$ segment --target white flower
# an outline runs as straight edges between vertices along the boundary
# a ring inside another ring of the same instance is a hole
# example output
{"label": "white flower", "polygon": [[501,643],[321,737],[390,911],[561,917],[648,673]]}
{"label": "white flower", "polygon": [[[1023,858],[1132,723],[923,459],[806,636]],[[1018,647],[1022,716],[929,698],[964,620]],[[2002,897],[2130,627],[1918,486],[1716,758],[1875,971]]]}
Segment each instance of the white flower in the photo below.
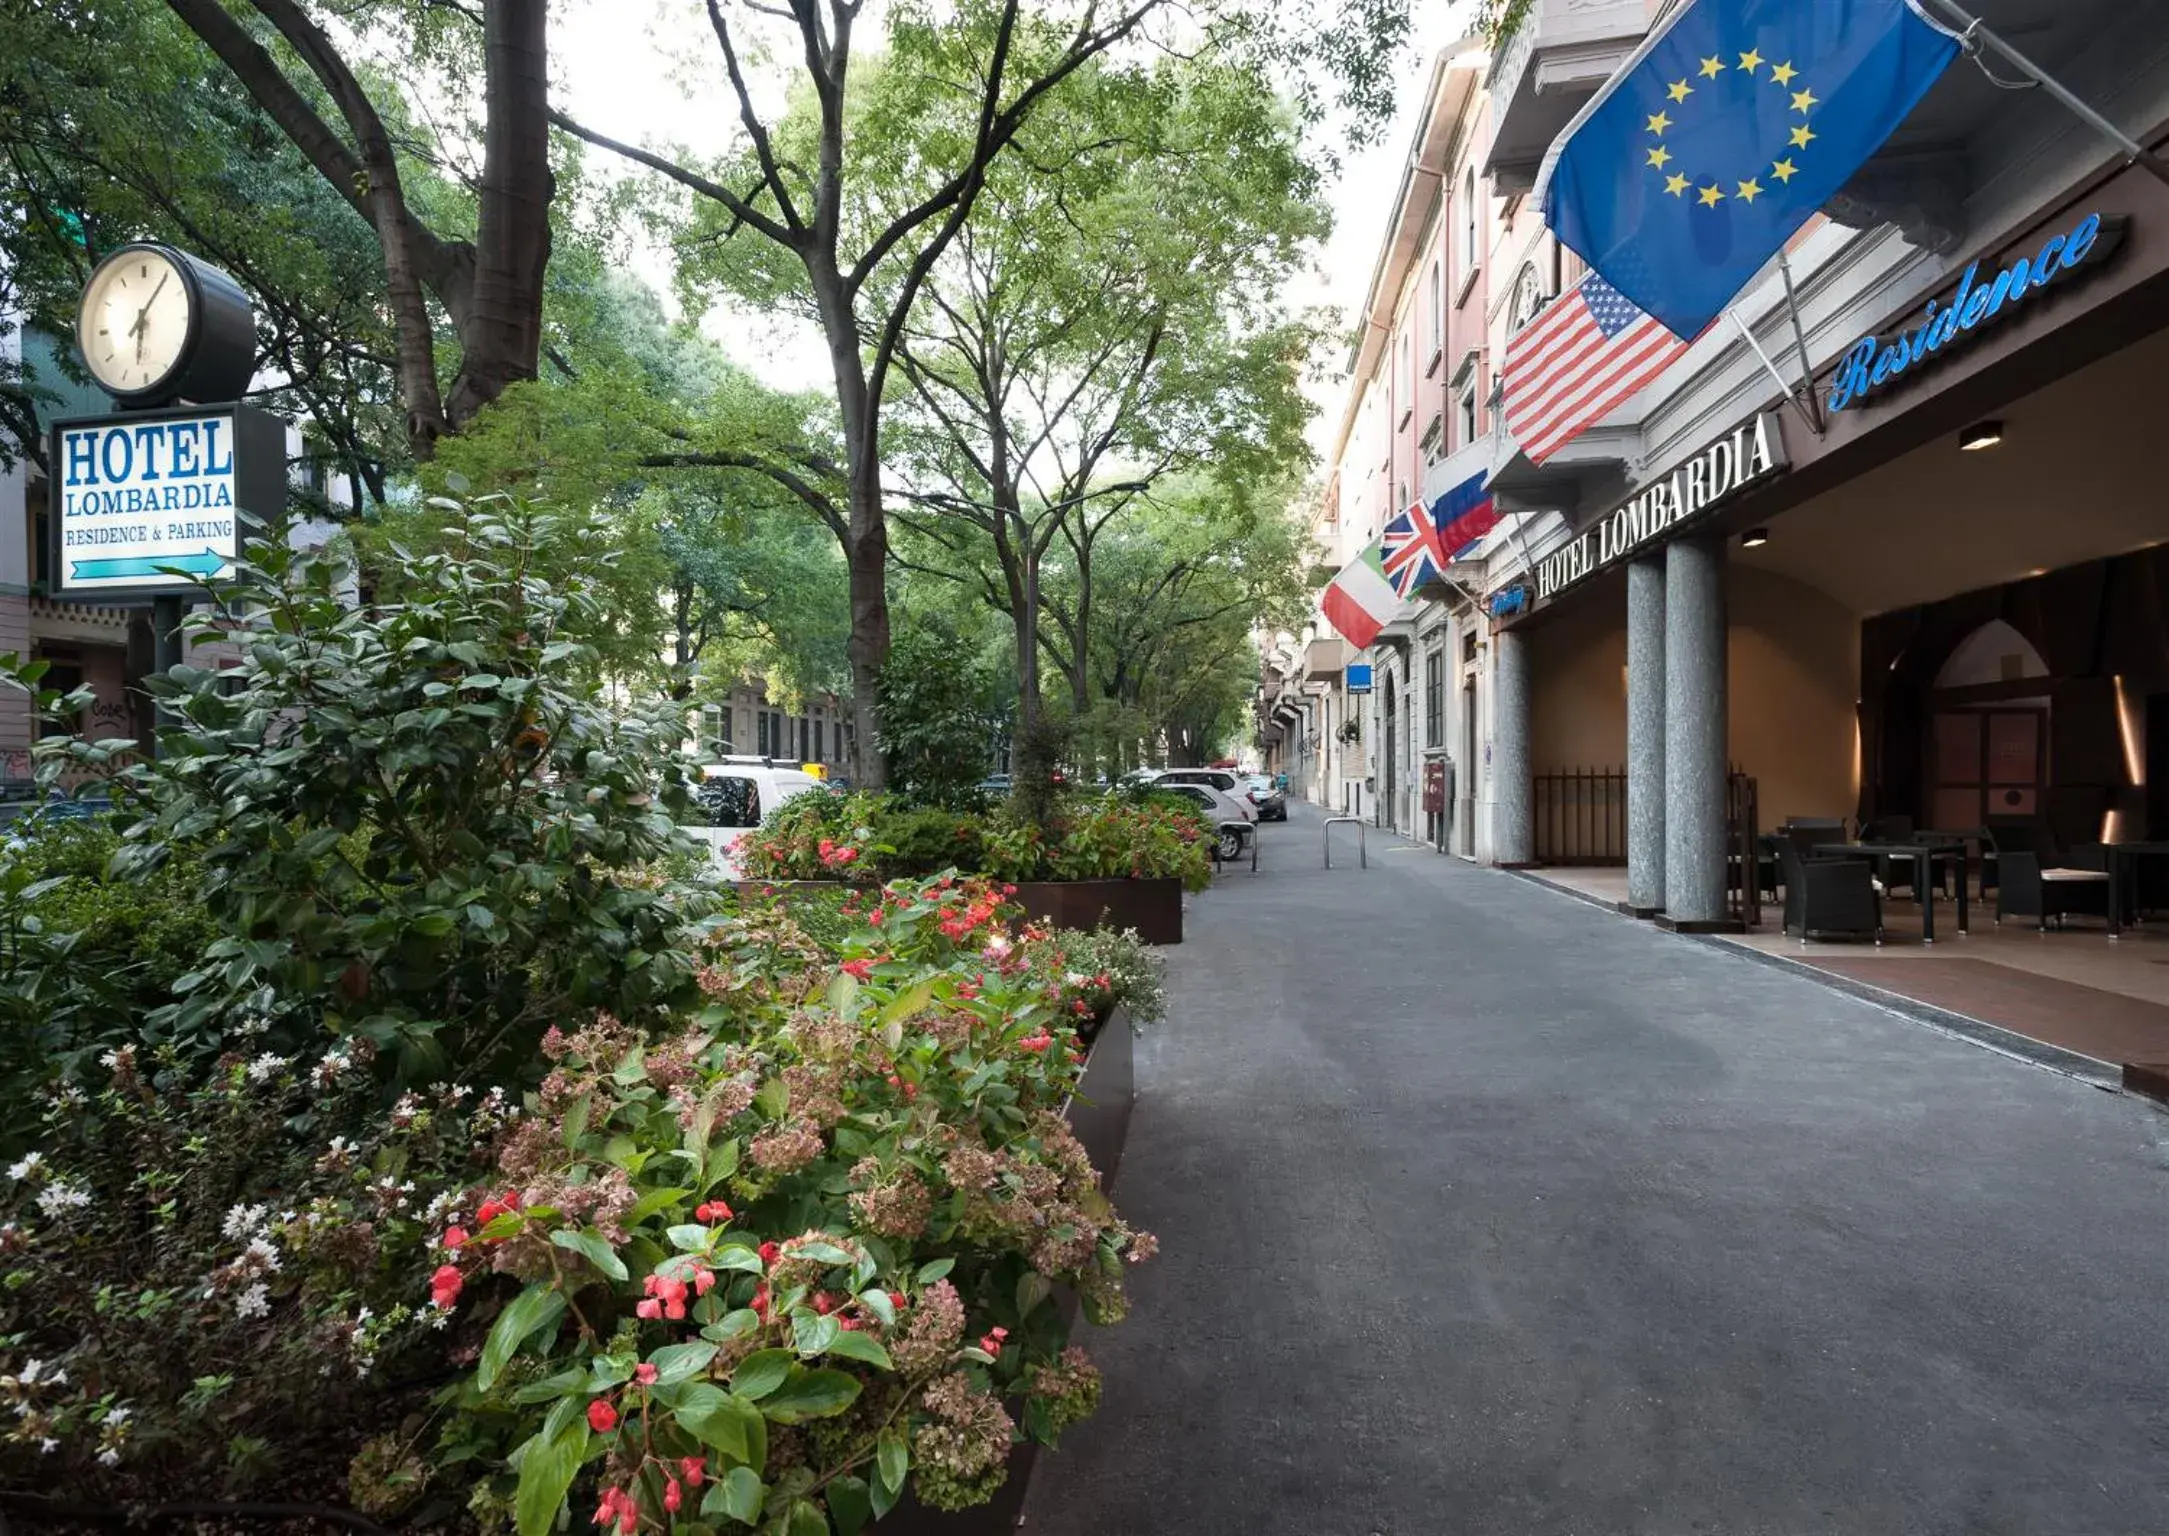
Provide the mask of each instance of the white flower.
{"label": "white flower", "polygon": [[997,959],[1005,957],[1010,953],[1012,946],[1007,938],[999,934],[993,934],[987,940],[983,949],[986,954]]}
{"label": "white flower", "polygon": [[39,1448],[42,1454],[50,1454],[58,1450],[60,1442],[56,1439],[48,1437],[41,1440]]}
{"label": "white flower", "polygon": [[243,1241],[253,1237],[262,1231],[265,1223],[266,1206],[237,1204],[228,1211],[222,1226],[222,1232],[229,1240]]}
{"label": "white flower", "polygon": [[250,1016],[237,1025],[234,1031],[237,1037],[246,1039],[260,1036],[267,1032],[270,1026],[270,1020],[261,1014]]}
{"label": "white flower", "polygon": [[1072,971],[1065,974],[1064,979],[1064,985],[1074,989],[1080,989],[1086,986],[1090,978],[1079,972]]}
{"label": "white flower", "polygon": [[343,1051],[334,1050],[326,1053],[312,1071],[312,1079],[318,1087],[328,1086],[353,1066],[352,1056]]}
{"label": "white flower", "polygon": [[98,1452],[97,1459],[102,1465],[109,1467],[117,1466],[121,1459],[119,1451],[115,1448],[108,1447]]}
{"label": "white flower", "polygon": [[118,1070],[125,1058],[119,1050],[109,1050],[101,1055],[99,1059],[101,1065],[109,1070]]}
{"label": "white flower", "polygon": [[271,1052],[264,1052],[247,1064],[247,1077],[252,1082],[261,1083],[267,1081],[288,1065],[288,1059]]}
{"label": "white flower", "polygon": [[132,1417],[132,1409],[125,1406],[115,1406],[108,1411],[105,1418],[105,1423],[109,1426],[116,1426],[124,1424]]}
{"label": "white flower", "polygon": [[244,1257],[253,1261],[263,1270],[275,1272],[280,1268],[280,1259],[276,1247],[268,1240],[262,1237],[251,1240],[245,1251]]}
{"label": "white flower", "polygon": [[36,1384],[39,1380],[45,1364],[41,1359],[33,1358],[27,1362],[17,1378],[21,1385],[28,1386]]}
{"label": "white flower", "polygon": [[270,1310],[267,1285],[259,1282],[248,1287],[237,1295],[234,1304],[237,1316],[244,1319],[265,1316]]}
{"label": "white flower", "polygon": [[50,1218],[58,1219],[68,1210],[86,1207],[92,1202],[88,1189],[57,1179],[40,1191],[36,1202],[40,1210]]}
{"label": "white flower", "polygon": [[456,1217],[460,1207],[460,1196],[455,1192],[445,1191],[435,1196],[425,1209],[424,1219],[431,1224]]}
{"label": "white flower", "polygon": [[44,1159],[41,1153],[33,1151],[26,1154],[7,1169],[7,1175],[11,1180],[19,1182],[28,1179],[44,1165]]}

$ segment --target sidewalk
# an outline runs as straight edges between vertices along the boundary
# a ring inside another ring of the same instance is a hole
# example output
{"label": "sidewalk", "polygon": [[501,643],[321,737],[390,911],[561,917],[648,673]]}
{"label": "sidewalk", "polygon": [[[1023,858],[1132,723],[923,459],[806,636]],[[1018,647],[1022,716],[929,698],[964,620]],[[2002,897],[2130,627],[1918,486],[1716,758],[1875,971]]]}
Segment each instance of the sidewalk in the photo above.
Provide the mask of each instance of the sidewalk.
{"label": "sidewalk", "polygon": [[2159,1324],[2169,1297],[2169,1120],[2142,1104],[1955,1040],[1787,971],[1619,919],[1524,881],[1372,835],[1371,868],[1320,870],[1318,814],[1299,806],[1290,826],[1266,828],[1261,875],[1232,871],[1194,904],[1172,965],[1170,1022],[1139,1043],[1137,1107],[1117,1193],[1124,1215],[1161,1235],[1163,1256],[1134,1274],[1132,1320],[1086,1340],[1107,1373],[1105,1409],[1038,1463],[1022,1529],[1040,1536],[1416,1536],[1952,1532],[2099,1535],[2169,1531],[2169,1342]]}

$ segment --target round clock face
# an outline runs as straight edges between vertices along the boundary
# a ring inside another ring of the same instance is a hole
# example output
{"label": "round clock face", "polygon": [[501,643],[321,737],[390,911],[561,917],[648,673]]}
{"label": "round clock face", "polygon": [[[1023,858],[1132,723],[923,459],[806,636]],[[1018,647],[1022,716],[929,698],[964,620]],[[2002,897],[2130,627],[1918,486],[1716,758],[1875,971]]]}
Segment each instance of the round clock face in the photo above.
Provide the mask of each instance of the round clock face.
{"label": "round clock face", "polygon": [[139,395],[157,388],[180,367],[191,337],[192,287],[172,257],[153,247],[132,247],[116,252],[100,265],[85,288],[79,319],[79,340],[87,365],[100,384],[116,395]]}

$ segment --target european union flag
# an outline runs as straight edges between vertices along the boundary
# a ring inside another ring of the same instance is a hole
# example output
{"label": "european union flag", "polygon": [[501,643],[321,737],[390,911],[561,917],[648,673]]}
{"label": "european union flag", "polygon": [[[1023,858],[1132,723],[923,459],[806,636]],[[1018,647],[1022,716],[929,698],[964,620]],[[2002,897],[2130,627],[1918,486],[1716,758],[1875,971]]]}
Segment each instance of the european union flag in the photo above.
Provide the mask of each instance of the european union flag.
{"label": "european union flag", "polygon": [[1879,148],[1959,52],[1957,36],[1927,19],[1912,0],[1694,0],[1601,91],[1554,147],[1544,176],[1546,220],[1556,235],[1638,306],[1682,338],[1698,335],[1793,234]]}

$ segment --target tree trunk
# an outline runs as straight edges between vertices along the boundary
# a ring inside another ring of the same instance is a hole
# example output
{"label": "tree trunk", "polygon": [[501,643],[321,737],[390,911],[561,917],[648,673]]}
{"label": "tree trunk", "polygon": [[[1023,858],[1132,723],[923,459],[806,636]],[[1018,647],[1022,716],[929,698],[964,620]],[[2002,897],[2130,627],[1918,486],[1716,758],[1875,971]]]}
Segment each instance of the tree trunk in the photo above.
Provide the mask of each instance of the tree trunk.
{"label": "tree trunk", "polygon": [[552,245],[549,211],[555,188],[548,157],[547,0],[489,0],[484,9],[486,126],[471,284],[462,313],[453,309],[462,347],[461,363],[445,406],[450,430],[458,431],[512,382],[536,378],[539,369],[543,280]]}
{"label": "tree trunk", "polygon": [[[879,744],[878,687],[890,646],[890,629],[885,587],[888,549],[885,525],[880,512],[878,474],[871,486],[852,485],[851,505],[853,535],[847,550],[851,628],[847,649],[852,678],[852,716],[854,735],[851,762],[854,788],[877,790],[887,787],[887,763]],[[861,515],[862,498],[872,506],[871,514]]]}

